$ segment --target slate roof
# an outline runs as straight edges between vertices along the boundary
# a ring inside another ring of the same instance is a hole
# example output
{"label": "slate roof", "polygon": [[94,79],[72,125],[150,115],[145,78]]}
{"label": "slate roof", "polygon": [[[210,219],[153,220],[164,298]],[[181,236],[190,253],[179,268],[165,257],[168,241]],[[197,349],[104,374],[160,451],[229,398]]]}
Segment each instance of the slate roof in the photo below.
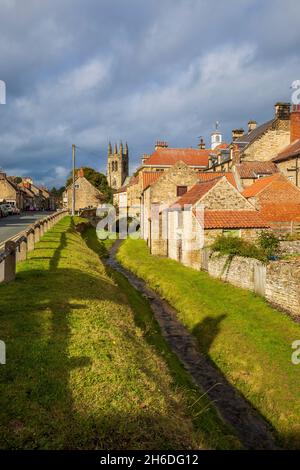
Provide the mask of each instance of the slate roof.
{"label": "slate roof", "polygon": [[272,119],[258,126],[250,132],[244,134],[240,137],[235,140],[234,143],[244,143],[248,145],[249,145],[262,135],[263,135],[266,130],[272,127],[273,123],[277,120],[276,119]]}
{"label": "slate roof", "polygon": [[297,140],[290,144],[275,157],[271,160],[274,162],[279,162],[287,160],[295,156],[300,155],[300,139],[297,139]]}

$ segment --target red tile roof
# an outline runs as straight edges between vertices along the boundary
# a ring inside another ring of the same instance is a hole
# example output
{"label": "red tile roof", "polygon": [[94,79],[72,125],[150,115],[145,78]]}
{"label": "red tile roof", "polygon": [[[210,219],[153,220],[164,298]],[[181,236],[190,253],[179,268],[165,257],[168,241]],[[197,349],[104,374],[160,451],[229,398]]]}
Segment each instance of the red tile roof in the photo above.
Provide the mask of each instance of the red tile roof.
{"label": "red tile roof", "polygon": [[241,178],[255,178],[259,175],[271,175],[279,171],[274,162],[270,161],[263,162],[259,161],[246,162],[246,161],[236,165],[236,168]]}
{"label": "red tile roof", "polygon": [[266,203],[262,204],[260,211],[265,220],[267,220],[270,222],[289,222],[293,221],[296,222],[300,222],[300,203],[293,203],[289,202],[285,203],[281,202],[282,203]]}
{"label": "red tile roof", "polygon": [[260,178],[256,181],[250,186],[245,189],[242,193],[243,196],[247,198],[253,197],[255,196],[275,181],[280,179],[282,178],[286,179],[279,173],[275,173],[275,174],[266,177]]}
{"label": "red tile roof", "polygon": [[229,172],[201,172],[197,173],[197,175],[198,178],[201,182],[208,181],[225,176],[229,183],[231,183],[235,188],[236,186],[236,182],[233,173]]}
{"label": "red tile roof", "polygon": [[174,165],[177,161],[182,161],[188,165],[191,166],[207,167],[210,154],[213,152],[211,149],[200,149],[188,148],[184,149],[174,148],[159,148],[145,161],[145,165],[162,166],[170,166]]}
{"label": "red tile roof", "polygon": [[161,177],[164,172],[152,172],[148,171],[150,172],[144,172],[142,173],[143,179],[143,189],[145,189],[155,182]]}
{"label": "red tile roof", "polygon": [[271,160],[274,162],[280,162],[288,159],[300,154],[300,139],[297,139],[297,140],[290,144],[282,151],[275,157]]}
{"label": "red tile roof", "polygon": [[175,208],[182,207],[185,205],[192,205],[196,203],[198,201],[212,188],[219,182],[221,178],[220,177],[215,179],[204,182],[201,182],[197,183],[188,191],[175,202],[171,207],[171,208]]}
{"label": "red tile roof", "polygon": [[225,142],[220,143],[222,144],[217,145],[214,149],[214,151],[217,150],[227,149],[229,146],[230,145]]}
{"label": "red tile roof", "polygon": [[[236,211],[232,210],[204,210],[204,229],[213,229],[222,228],[229,229],[252,228],[267,228],[270,227],[268,223],[257,210],[240,210]],[[196,217],[200,224],[202,224],[201,213],[195,213]]]}

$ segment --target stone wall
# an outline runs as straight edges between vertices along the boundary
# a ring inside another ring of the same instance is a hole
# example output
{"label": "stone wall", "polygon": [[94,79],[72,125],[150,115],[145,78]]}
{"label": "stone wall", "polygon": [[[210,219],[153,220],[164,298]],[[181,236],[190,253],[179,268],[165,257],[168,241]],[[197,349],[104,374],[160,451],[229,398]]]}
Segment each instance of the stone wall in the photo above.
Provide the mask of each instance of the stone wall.
{"label": "stone wall", "polygon": [[201,201],[205,208],[212,210],[240,210],[238,209],[252,210],[253,206],[229,183],[225,177],[224,177],[205,195]]}
{"label": "stone wall", "polygon": [[252,143],[243,153],[242,158],[248,161],[258,160],[261,161],[268,161],[278,154],[285,147],[290,144],[290,130],[289,128],[290,124],[290,120],[277,120],[273,127],[268,130],[259,138]]}
{"label": "stone wall", "polygon": [[[296,175],[297,175],[296,171],[289,171],[290,168],[295,168],[296,164],[296,158],[300,158],[298,156],[288,160],[279,162],[277,163],[276,164],[282,174],[297,186],[297,180]],[[298,187],[300,187],[300,177],[298,173]]]}
{"label": "stone wall", "polygon": [[232,259],[228,256],[222,256],[218,253],[210,253],[208,261],[208,273],[213,277],[218,278],[239,287],[255,291],[254,272],[255,266],[262,264],[259,261],[251,258],[245,258],[236,256]]}
{"label": "stone wall", "polygon": [[265,288],[265,296],[268,301],[277,307],[286,311],[294,317],[300,318],[300,264],[299,260],[295,260],[271,262],[267,267],[266,283]]}
{"label": "stone wall", "polygon": [[280,242],[280,249],[282,254],[300,254],[300,240],[295,240],[297,241],[284,241]]}
{"label": "stone wall", "polygon": [[294,317],[300,318],[300,259],[274,261],[265,265],[254,259],[235,256],[231,261],[229,256],[224,256],[217,253],[213,253],[208,250],[203,250],[202,255],[202,269],[207,270],[212,277],[220,279],[233,285],[253,291],[265,297],[271,304],[280,309],[287,312]]}

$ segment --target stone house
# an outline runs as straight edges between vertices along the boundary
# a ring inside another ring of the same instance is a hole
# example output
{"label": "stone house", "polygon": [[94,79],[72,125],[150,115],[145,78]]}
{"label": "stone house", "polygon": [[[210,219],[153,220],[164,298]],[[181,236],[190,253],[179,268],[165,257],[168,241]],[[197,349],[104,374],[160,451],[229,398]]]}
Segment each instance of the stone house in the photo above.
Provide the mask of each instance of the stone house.
{"label": "stone house", "polygon": [[23,197],[22,192],[18,185],[16,184],[8,178],[4,172],[0,172],[0,202],[9,202],[13,204],[18,208],[21,210],[23,209]]}
{"label": "stone house", "polygon": [[178,160],[173,166],[161,173],[157,172],[145,172],[142,174],[143,182],[143,190],[141,198],[141,232],[142,236],[147,242],[152,253],[166,255],[167,253],[167,235],[164,224],[167,222],[167,213],[164,211],[179,197],[191,188],[198,180],[196,172],[185,163]]}
{"label": "stone house", "polygon": [[299,176],[300,168],[300,105],[293,105],[291,115],[290,140],[289,144],[272,159],[272,160],[277,166],[283,175],[287,177],[291,181],[298,187],[300,187],[300,174]]}
{"label": "stone house", "polygon": [[290,103],[275,103],[275,113],[274,118],[258,126],[256,121],[248,121],[248,132],[245,133],[243,129],[234,129],[232,132],[232,142],[228,149],[220,150],[224,155],[217,160],[210,156],[209,170],[223,171],[226,162],[226,171],[230,170],[233,166],[244,161],[259,162],[269,161],[287,146],[291,141],[293,130],[293,113],[290,113]]}
{"label": "stone house", "polygon": [[230,183],[226,177],[222,176],[213,180],[197,183],[171,206],[168,212],[168,241],[167,254],[170,258],[180,261],[184,264],[199,269],[201,265],[203,248],[209,246],[218,235],[238,236],[250,241],[254,241],[262,229],[268,228],[268,224],[263,219],[259,211]]}
{"label": "stone house", "polygon": [[142,164],[138,171],[159,171],[163,172],[175,164],[180,161],[185,163],[189,167],[197,171],[203,171],[207,168],[210,154],[214,151],[203,148],[204,144],[203,144],[202,148],[169,148],[167,142],[156,142],[155,150],[151,155],[142,157]]}
{"label": "stone house", "polygon": [[279,171],[275,163],[271,161],[259,162],[261,161],[244,161],[238,164],[237,164],[232,167],[232,172],[234,173],[236,181],[238,186],[241,191],[247,187],[250,186],[258,179],[278,173]]}
{"label": "stone house", "polygon": [[256,208],[260,211],[263,217],[270,225],[272,229],[278,231],[279,234],[287,232],[291,232],[298,231],[300,227],[300,189],[296,187],[293,183],[280,173],[257,180],[253,185],[246,188],[242,194]]}
{"label": "stone house", "polygon": [[[101,202],[103,194],[84,177],[84,172],[82,168],[78,172],[75,181],[75,212],[85,208],[97,207]],[[66,187],[66,189],[63,194],[63,207],[71,211],[72,209],[72,203],[73,185],[71,184]]]}
{"label": "stone house", "polygon": [[127,186],[124,186],[115,191],[115,192],[113,195],[113,205],[119,208],[126,208],[127,211]]}

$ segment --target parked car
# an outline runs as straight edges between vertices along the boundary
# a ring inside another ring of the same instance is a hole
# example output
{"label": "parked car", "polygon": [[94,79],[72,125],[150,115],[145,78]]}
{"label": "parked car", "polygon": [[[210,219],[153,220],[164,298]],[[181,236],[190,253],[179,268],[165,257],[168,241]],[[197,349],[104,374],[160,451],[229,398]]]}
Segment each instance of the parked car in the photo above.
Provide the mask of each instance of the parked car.
{"label": "parked car", "polygon": [[8,213],[8,215],[13,215],[14,213],[14,206],[12,204],[8,203],[5,203],[1,205],[4,206],[6,209]]}
{"label": "parked car", "polygon": [[1,213],[3,218],[4,217],[5,217],[9,215],[8,208],[7,210],[6,204],[1,204],[0,207]]}

